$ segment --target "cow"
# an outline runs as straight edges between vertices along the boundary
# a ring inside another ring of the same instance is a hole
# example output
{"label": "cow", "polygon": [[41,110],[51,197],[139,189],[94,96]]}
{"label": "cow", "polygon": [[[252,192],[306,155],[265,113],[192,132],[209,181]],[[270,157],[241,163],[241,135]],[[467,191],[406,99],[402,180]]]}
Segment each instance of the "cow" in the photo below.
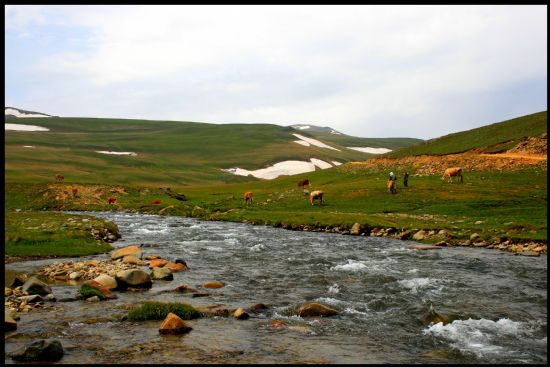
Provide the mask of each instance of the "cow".
{"label": "cow", "polygon": [[64,180],[64,176],[60,174],[55,174],[54,176],[56,181],[60,182]]}
{"label": "cow", "polygon": [[447,178],[448,176],[449,182],[452,182],[452,178],[453,176],[457,176],[457,179],[461,181],[459,182],[463,182],[462,168],[460,167],[454,167],[450,168],[447,168],[441,178],[441,180],[444,180],[446,176]]}
{"label": "cow", "polygon": [[249,191],[244,193],[244,199],[246,204],[248,205],[252,204],[253,200],[253,192],[252,192]]}
{"label": "cow", "polygon": [[319,199],[321,206],[323,203],[323,198],[324,192],[320,190],[315,190],[310,193],[310,199],[311,205],[314,205],[314,201],[317,199]]}
{"label": "cow", "polygon": [[108,201],[109,204],[115,204],[117,200],[118,199],[112,196],[109,196]]}
{"label": "cow", "polygon": [[157,205],[161,204],[161,200],[157,200],[159,199],[152,201],[151,204],[153,205]]}
{"label": "cow", "polygon": [[74,186],[73,186],[71,188],[73,196],[74,197],[76,197],[78,192],[78,187]]}
{"label": "cow", "polygon": [[302,187],[309,186],[310,184],[309,179],[307,178],[303,179],[301,179],[298,183],[298,187]]}

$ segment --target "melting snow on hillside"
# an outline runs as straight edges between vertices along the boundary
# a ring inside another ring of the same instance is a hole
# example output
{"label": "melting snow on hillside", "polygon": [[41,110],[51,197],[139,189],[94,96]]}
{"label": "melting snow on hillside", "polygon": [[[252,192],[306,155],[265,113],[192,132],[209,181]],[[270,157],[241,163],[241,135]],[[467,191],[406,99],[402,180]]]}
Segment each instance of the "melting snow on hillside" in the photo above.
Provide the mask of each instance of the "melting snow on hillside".
{"label": "melting snow on hillside", "polygon": [[47,128],[34,125],[15,124],[11,123],[5,123],[5,130],[24,131],[49,131],[49,129]]}
{"label": "melting snow on hillside", "polygon": [[295,142],[302,145],[307,146],[313,145],[338,151],[341,151],[340,150],[333,147],[327,145],[315,139],[310,138],[303,136],[299,134],[292,134],[300,139],[301,140],[295,141],[293,142]]}
{"label": "melting snow on hillside", "polygon": [[124,152],[106,151],[97,151],[95,152],[103,154],[120,155],[127,155],[136,156],[138,155],[134,152]]}
{"label": "melting snow on hillside", "polygon": [[376,154],[382,154],[387,153],[392,151],[391,149],[383,148],[362,147],[361,147],[348,147],[346,148],[350,149],[367,153]]}
{"label": "melting snow on hillside", "polygon": [[[315,158],[311,158],[311,162],[303,161],[285,161],[277,163],[269,167],[252,171],[240,168],[221,169],[224,171],[237,175],[246,176],[251,175],[258,178],[267,179],[273,179],[285,175],[294,175],[302,173],[315,171],[315,166],[323,169],[333,167],[330,163]],[[333,162],[336,166],[336,163],[341,164],[337,162]]]}
{"label": "melting snow on hillside", "polygon": [[12,115],[21,118],[40,117],[50,117],[50,116],[42,114],[36,113],[25,113],[13,108],[6,108],[5,111],[5,115]]}

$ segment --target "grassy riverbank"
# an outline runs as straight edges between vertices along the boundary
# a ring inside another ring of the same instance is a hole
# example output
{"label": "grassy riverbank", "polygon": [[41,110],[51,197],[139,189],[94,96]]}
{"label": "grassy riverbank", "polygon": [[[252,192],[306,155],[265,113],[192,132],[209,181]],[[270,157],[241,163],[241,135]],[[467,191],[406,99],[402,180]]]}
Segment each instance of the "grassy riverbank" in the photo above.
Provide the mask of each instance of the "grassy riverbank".
{"label": "grassy riverbank", "polygon": [[[386,191],[386,173],[345,165],[336,168],[308,173],[312,185],[307,190],[322,189],[325,193],[325,204],[310,206],[307,193],[297,186],[297,181],[307,175],[301,175],[242,184],[212,185],[150,188],[122,185],[89,185],[62,183],[36,184],[6,183],[6,254],[54,253],[67,256],[108,250],[84,238],[81,230],[63,228],[67,218],[62,213],[48,212],[61,205],[63,210],[120,210],[155,214],[191,216],[202,219],[244,222],[294,229],[303,229],[305,225],[311,229],[338,228],[343,231],[358,223],[367,229],[392,227],[398,230],[447,230],[455,240],[466,240],[475,232],[488,241],[498,238],[519,241],[547,242],[547,182],[545,166],[537,165],[514,170],[467,171],[464,183],[443,183],[438,176],[411,176],[408,187],[403,187],[400,179],[397,194],[393,195]],[[247,207],[242,198],[242,192],[250,190],[254,192],[254,204]],[[118,201],[113,206],[107,203],[107,196],[115,196]],[[75,197],[71,192],[71,186],[78,186],[79,194]],[[173,193],[185,194],[185,201],[178,200]],[[76,246],[80,242],[86,249]],[[152,204],[158,199],[161,204]],[[428,238],[424,242],[434,242]]]}

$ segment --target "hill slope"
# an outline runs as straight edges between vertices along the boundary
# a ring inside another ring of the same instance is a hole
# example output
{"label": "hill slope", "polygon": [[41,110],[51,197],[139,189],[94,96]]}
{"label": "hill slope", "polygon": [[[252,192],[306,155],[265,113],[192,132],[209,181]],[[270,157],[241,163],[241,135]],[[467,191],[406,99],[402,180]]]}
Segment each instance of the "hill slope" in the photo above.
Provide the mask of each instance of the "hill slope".
{"label": "hill slope", "polygon": [[[184,185],[205,182],[239,182],[256,180],[250,177],[237,176],[221,170],[236,167],[247,170],[257,170],[281,162],[292,160],[308,163],[322,161],[330,166],[351,161],[365,160],[367,154],[349,149],[344,146],[325,141],[330,148],[309,144],[297,144],[296,130],[289,127],[267,124],[212,124],[193,122],[161,121],[117,119],[71,118],[50,117],[46,118],[28,118],[17,120],[19,124],[35,125],[49,129],[49,131],[5,131],[6,168],[6,180],[36,182],[51,181],[53,173],[61,173],[69,180],[81,182],[112,182],[156,185],[162,183]],[[300,132],[300,136],[313,139],[307,132]],[[111,154],[101,154],[97,152],[106,152]]]}
{"label": "hill slope", "polygon": [[507,150],[511,148],[524,140],[528,137],[537,137],[542,135],[547,132],[547,111],[536,113],[492,124],[469,130],[447,135],[434,139],[429,140],[423,143],[404,148],[385,154],[385,156],[394,158],[421,155],[442,155],[460,153],[470,150],[475,149],[488,153],[493,153]]}

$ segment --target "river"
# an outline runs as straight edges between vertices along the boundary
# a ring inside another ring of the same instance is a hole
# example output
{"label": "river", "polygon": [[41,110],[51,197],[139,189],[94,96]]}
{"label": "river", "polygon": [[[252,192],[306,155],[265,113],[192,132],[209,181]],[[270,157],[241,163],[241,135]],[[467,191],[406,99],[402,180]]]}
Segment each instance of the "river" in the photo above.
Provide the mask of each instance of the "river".
{"label": "river", "polygon": [[[53,303],[53,307],[22,314],[15,334],[5,341],[5,351],[9,352],[38,338],[55,337],[61,341],[66,354],[58,363],[169,363],[382,363],[547,364],[547,256],[526,257],[500,251],[467,247],[451,247],[438,250],[413,250],[409,248],[414,242],[381,237],[349,236],[328,233],[295,231],[237,223],[201,221],[190,218],[107,212],[87,213],[110,220],[119,226],[122,238],[112,245],[117,248],[135,244],[143,245],[144,255],[157,254],[169,260],[184,258],[190,270],[174,274],[174,281],[155,281],[151,289],[139,292],[117,292],[118,299],[92,303],[78,301]],[[146,300],[204,305],[223,304],[228,308],[247,307],[262,302],[269,307],[245,320],[221,317],[196,319],[187,322],[193,329],[190,333],[178,336],[159,335],[160,321],[134,322],[120,321],[130,307]],[[311,301],[322,303],[338,310],[338,316],[320,318],[301,318],[293,312],[297,306]],[[165,292],[181,284],[195,287],[208,281],[221,281],[227,284],[223,288],[212,290],[209,297],[192,298],[190,294]],[[31,272],[56,259],[6,264],[6,273]],[[53,294],[59,299],[76,295],[77,285],[52,284]],[[421,321],[430,311],[449,317],[452,322],[432,324]],[[269,328],[267,323],[274,319],[283,320],[289,327],[282,329]],[[108,254],[84,258],[105,259]],[[5,363],[15,362],[6,356]]]}

